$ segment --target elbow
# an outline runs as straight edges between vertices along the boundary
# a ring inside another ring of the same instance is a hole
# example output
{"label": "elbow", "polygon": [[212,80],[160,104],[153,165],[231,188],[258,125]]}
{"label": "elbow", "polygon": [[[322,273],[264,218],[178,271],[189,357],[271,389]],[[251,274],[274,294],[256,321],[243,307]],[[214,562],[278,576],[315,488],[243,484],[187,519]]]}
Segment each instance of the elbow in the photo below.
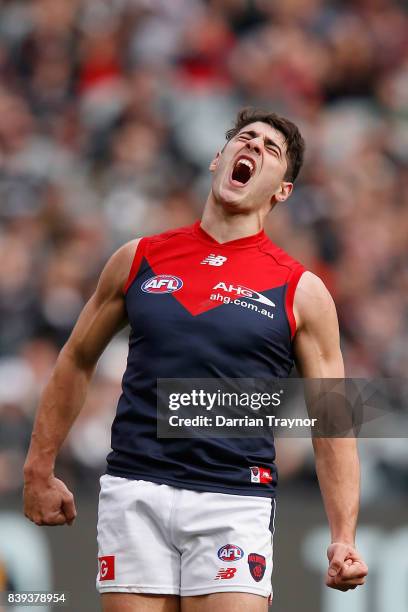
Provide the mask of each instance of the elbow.
{"label": "elbow", "polygon": [[59,363],[72,369],[79,371],[89,379],[91,378],[96,367],[97,361],[91,358],[80,344],[73,344],[68,341],[64,346],[57,361],[57,366]]}

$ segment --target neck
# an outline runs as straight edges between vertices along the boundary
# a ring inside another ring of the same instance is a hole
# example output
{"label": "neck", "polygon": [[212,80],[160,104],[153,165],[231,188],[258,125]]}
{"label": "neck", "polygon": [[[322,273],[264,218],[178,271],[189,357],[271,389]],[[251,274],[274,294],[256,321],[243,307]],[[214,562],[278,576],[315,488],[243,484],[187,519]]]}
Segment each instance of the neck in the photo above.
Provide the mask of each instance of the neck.
{"label": "neck", "polygon": [[213,195],[211,191],[208,197],[201,220],[201,227],[220,243],[242,238],[256,234],[263,229],[266,214],[260,210],[248,212],[248,211],[233,211],[227,209],[221,204],[215,202]]}

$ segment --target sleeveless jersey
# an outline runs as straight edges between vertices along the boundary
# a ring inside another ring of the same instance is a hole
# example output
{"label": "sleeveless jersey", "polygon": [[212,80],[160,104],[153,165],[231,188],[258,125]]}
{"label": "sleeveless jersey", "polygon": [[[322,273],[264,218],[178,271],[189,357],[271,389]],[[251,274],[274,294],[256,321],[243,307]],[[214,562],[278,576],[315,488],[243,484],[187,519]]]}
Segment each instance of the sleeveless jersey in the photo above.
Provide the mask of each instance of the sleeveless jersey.
{"label": "sleeveless jersey", "polygon": [[[122,391],[112,429],[112,451],[108,456],[107,474],[134,479],[140,479],[195,490],[213,491],[241,495],[274,496],[277,482],[273,441],[256,438],[158,438],[156,420],[157,378],[266,378],[287,377],[293,365],[292,342],[295,331],[295,321],[292,308],[296,286],[305,268],[270,241],[265,232],[220,244],[205,232],[197,221],[194,225],[140,239],[124,291],[130,329],[128,362],[122,383]],[[261,468],[268,477],[261,479],[251,476],[253,466]]]}

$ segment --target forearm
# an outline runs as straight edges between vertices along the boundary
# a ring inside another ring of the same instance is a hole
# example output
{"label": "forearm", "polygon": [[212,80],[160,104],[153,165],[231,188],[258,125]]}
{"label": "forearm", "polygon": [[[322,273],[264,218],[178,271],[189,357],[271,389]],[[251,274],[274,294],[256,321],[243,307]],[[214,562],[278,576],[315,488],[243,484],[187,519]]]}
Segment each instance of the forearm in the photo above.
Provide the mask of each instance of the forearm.
{"label": "forearm", "polygon": [[352,438],[314,438],[313,443],[315,454],[317,475],[331,532],[332,542],[345,542],[354,545],[359,506],[360,484],[360,471],[356,440]]}
{"label": "forearm", "polygon": [[81,409],[85,401],[88,385],[93,372],[93,367],[79,365],[77,361],[67,348],[64,348],[59,357],[51,379],[43,391],[34,425],[30,446],[26,460],[24,469],[26,481],[29,477],[46,476],[53,473],[56,456],[70,429]]}

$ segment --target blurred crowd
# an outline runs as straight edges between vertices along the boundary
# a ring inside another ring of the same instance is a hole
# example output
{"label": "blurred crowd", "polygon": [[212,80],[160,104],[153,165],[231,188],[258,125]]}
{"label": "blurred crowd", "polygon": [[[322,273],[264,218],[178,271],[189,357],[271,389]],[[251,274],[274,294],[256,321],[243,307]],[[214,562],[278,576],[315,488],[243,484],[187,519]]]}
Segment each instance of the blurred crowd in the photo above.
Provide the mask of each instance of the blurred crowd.
{"label": "blurred crowd", "polygon": [[[290,201],[273,212],[266,227],[271,238],[323,279],[335,298],[340,321],[347,375],[357,377],[407,376],[408,357],[408,7],[403,0],[115,0],[0,0],[0,493],[17,491],[21,485],[21,468],[37,401],[59,351],[94,286],[104,262],[119,245],[134,237],[192,223],[200,215],[209,187],[208,163],[224,141],[224,135],[239,108],[248,105],[271,109],[297,122],[307,142],[306,161]],[[114,340],[101,360],[83,412],[63,450],[59,473],[70,483],[89,483],[102,471],[127,351],[126,333]],[[407,459],[393,442],[392,448],[374,445],[366,456],[374,458],[370,465],[384,464],[384,482],[398,462],[402,474],[400,490],[406,489]],[[294,477],[307,471],[303,452],[290,454],[285,470]]]}

